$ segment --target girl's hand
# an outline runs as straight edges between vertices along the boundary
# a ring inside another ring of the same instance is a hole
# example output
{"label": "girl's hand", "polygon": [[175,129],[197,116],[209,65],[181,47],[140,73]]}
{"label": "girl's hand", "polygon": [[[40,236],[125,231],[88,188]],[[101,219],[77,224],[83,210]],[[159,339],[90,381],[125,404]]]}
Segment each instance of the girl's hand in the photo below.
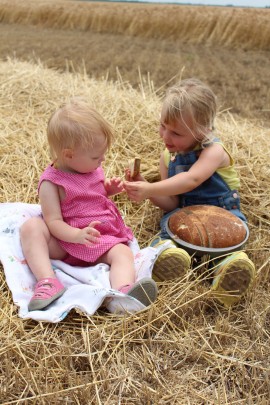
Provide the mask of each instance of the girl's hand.
{"label": "girl's hand", "polygon": [[114,177],[110,179],[106,179],[105,184],[104,182],[105,189],[107,193],[109,196],[112,195],[118,194],[122,192],[124,188],[122,179],[119,177]]}
{"label": "girl's hand", "polygon": [[136,202],[140,202],[150,197],[150,190],[151,184],[146,181],[142,181],[130,182],[126,181],[124,184],[124,187],[127,193],[128,197],[132,200]]}
{"label": "girl's hand", "polygon": [[99,243],[100,233],[95,227],[97,225],[102,223],[99,221],[93,221],[86,227],[82,229],[77,229],[77,236],[75,241],[74,239],[74,243],[84,244],[85,245],[90,246],[94,244]]}

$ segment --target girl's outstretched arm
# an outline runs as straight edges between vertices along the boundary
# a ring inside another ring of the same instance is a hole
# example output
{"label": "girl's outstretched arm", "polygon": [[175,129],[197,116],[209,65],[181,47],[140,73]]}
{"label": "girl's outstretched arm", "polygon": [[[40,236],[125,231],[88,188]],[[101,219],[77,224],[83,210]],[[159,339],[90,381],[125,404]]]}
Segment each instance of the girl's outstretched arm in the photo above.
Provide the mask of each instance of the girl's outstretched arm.
{"label": "girl's outstretched arm", "polygon": [[151,199],[155,203],[162,201],[161,198],[175,196],[185,193],[194,189],[210,177],[218,168],[227,166],[229,163],[229,159],[227,154],[221,145],[217,144],[213,144],[202,151],[198,161],[188,170],[190,171],[180,173],[170,178],[164,178],[160,181],[155,183],[135,182],[133,183],[125,182],[125,188],[130,198],[135,201],[139,202],[147,198]]}
{"label": "girl's outstretched arm", "polygon": [[[179,200],[177,196],[166,196],[158,195],[160,196],[150,197],[149,198],[154,205],[158,207],[167,212],[171,211],[178,207],[178,204]],[[168,176],[168,169],[165,164],[164,157],[163,153],[162,152],[160,159],[159,167],[161,180],[165,180]],[[141,200],[137,200],[137,194],[133,195],[133,190],[129,188],[129,183],[128,181],[124,183],[124,188],[125,188],[130,199],[136,201],[143,201]],[[147,185],[152,183],[149,183],[140,175],[133,180],[137,180],[133,183],[137,185],[139,181],[147,183],[144,185],[147,189]],[[126,176],[126,180],[129,180],[128,176]]]}
{"label": "girl's outstretched arm", "polygon": [[[150,201],[156,206],[160,208],[166,212],[169,212],[179,207],[179,200],[178,196],[170,195],[172,196],[164,196],[160,195],[155,197],[150,197]],[[159,164],[160,176],[161,180],[166,180],[168,177],[168,167],[165,165],[164,152],[161,155]]]}

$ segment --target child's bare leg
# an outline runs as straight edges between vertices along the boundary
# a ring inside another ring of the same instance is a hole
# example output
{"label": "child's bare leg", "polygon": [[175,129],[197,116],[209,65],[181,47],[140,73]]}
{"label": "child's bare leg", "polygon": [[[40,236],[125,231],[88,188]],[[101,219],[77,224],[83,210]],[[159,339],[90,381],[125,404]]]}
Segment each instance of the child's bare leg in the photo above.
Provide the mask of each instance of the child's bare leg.
{"label": "child's bare leg", "polygon": [[55,238],[51,236],[47,226],[41,218],[31,218],[24,223],[20,229],[21,243],[23,252],[30,269],[38,281],[43,278],[55,278],[55,275],[51,265],[50,259],[62,259],[66,256],[66,252],[62,249]]}
{"label": "child's bare leg", "polygon": [[29,303],[28,307],[29,311],[44,309],[51,303],[61,296],[66,290],[62,284],[56,277],[51,265],[50,259],[62,259],[66,256],[66,252],[60,247],[56,239],[52,237],[44,221],[40,218],[31,218],[23,224],[20,230],[22,248],[27,262],[30,269],[38,281],[35,286],[34,293]]}
{"label": "child's bare leg", "polygon": [[99,262],[107,263],[111,266],[110,271],[110,280],[112,288],[120,291],[136,299],[146,306],[147,306],[154,302],[157,296],[157,287],[155,282],[150,278],[144,278],[136,282],[135,283],[135,278],[134,257],[132,252],[129,247],[123,244],[118,244],[112,248],[99,259]]}
{"label": "child's bare leg", "polygon": [[119,289],[126,285],[132,285],[135,281],[134,256],[130,248],[126,245],[120,243],[114,246],[99,259],[99,263],[105,263],[110,265],[110,280],[112,288]]}

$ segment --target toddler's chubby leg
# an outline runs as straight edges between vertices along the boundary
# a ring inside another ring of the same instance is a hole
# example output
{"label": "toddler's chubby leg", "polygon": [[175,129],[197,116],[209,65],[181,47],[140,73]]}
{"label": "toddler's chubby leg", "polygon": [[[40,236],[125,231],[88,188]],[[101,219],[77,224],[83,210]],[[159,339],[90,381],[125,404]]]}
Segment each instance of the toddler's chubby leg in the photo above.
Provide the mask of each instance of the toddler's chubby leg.
{"label": "toddler's chubby leg", "polygon": [[112,288],[118,290],[121,286],[129,284],[133,284],[135,281],[135,276],[134,257],[133,253],[129,247],[125,244],[119,243],[113,247],[99,258],[98,263],[105,263],[110,265],[110,280]]}
{"label": "toddler's chubby leg", "polygon": [[56,239],[52,237],[43,219],[39,218],[31,218],[21,226],[20,233],[22,248],[25,258],[30,269],[36,278],[38,282],[35,287],[34,294],[29,305],[29,310],[43,309],[64,293],[65,289],[63,285],[57,280],[51,265],[50,259],[65,259],[66,253],[59,245]]}
{"label": "toddler's chubby leg", "polygon": [[134,256],[130,248],[126,245],[120,243],[120,244],[114,246],[100,258],[98,262],[106,263],[110,265],[110,280],[112,288],[120,291],[135,298],[147,306],[154,302],[157,297],[157,287],[155,282],[150,278],[144,278],[135,282]]}
{"label": "toddler's chubby leg", "polygon": [[177,247],[175,243],[169,239],[165,239],[155,238],[150,245],[153,247],[157,247],[167,242],[169,247],[161,253],[158,257],[154,265],[153,272],[153,276],[156,280],[161,281],[169,280],[179,278],[183,278],[191,265],[191,258],[189,254],[183,249]]}
{"label": "toddler's chubby leg", "polygon": [[21,227],[20,232],[21,243],[23,252],[29,266],[38,281],[42,278],[49,277],[53,278],[55,275],[51,265],[50,259],[65,259],[66,253],[60,246],[55,238],[51,236],[47,226],[42,218],[31,218],[24,223]]}
{"label": "toddler's chubby leg", "polygon": [[225,307],[229,307],[237,303],[252,285],[255,278],[256,271],[253,263],[244,252],[236,252],[221,260],[218,264],[215,270],[212,286],[213,293],[217,300],[222,303]]}

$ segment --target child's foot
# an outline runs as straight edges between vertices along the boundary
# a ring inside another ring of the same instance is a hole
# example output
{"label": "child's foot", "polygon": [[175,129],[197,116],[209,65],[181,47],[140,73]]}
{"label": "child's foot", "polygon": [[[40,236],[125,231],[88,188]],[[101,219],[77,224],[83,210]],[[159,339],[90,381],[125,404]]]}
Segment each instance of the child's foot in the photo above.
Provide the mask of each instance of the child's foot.
{"label": "child's foot", "polygon": [[157,297],[158,291],[156,284],[154,280],[150,278],[144,278],[140,280],[131,285],[125,286],[119,289],[119,291],[120,291],[134,298],[135,298],[143,304],[143,305],[148,306],[153,302],[155,301]]}
{"label": "child's foot", "polygon": [[[183,278],[190,267],[191,263],[191,259],[189,254],[183,249],[176,247],[174,243],[170,241],[171,242],[167,249],[162,252],[158,257],[154,265],[153,270],[153,276],[161,281],[169,280],[177,278]],[[162,240],[152,247],[157,247],[164,243],[170,240]]]}
{"label": "child's foot", "polygon": [[212,285],[212,289],[217,300],[221,302],[225,307],[229,307],[237,303],[248,290],[252,284],[255,278],[255,267],[253,263],[244,252],[237,252],[232,254],[221,261],[216,268]]}
{"label": "child's foot", "polygon": [[36,285],[34,290],[34,294],[32,297],[28,306],[29,311],[44,309],[46,307],[62,295],[66,290],[66,289],[57,278],[42,278]]}

